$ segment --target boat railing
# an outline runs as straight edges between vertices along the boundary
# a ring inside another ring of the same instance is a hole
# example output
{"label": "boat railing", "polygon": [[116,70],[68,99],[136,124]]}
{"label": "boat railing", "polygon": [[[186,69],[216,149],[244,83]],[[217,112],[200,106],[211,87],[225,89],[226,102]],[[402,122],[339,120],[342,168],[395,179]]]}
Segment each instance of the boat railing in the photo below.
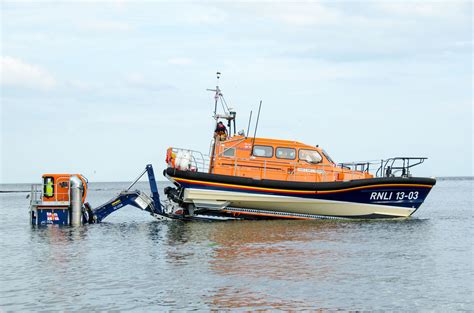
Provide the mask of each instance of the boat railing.
{"label": "boat railing", "polygon": [[371,171],[372,170],[379,166],[380,166],[380,161],[376,160],[368,160],[370,161],[365,161],[345,162],[337,164],[338,167],[351,171],[355,171],[362,172],[370,173]]}
{"label": "boat railing", "polygon": [[174,167],[181,170],[186,170],[202,172],[208,172],[210,164],[210,157],[204,154],[199,151],[188,149],[178,148],[172,147],[172,152],[174,155]]}
{"label": "boat railing", "polygon": [[411,168],[421,164],[428,158],[424,157],[394,157],[392,158],[377,160],[350,162],[339,163],[338,166],[344,169],[353,171],[368,172],[375,171],[375,177],[411,177]]}
{"label": "boat railing", "polygon": [[376,172],[376,177],[412,177],[411,170],[412,168],[421,164],[428,158],[424,157],[394,157],[379,161],[380,165]]}
{"label": "boat railing", "polygon": [[32,186],[31,184],[30,200],[30,204],[35,205],[39,204],[42,202],[43,192],[43,185],[41,184],[33,184]]}

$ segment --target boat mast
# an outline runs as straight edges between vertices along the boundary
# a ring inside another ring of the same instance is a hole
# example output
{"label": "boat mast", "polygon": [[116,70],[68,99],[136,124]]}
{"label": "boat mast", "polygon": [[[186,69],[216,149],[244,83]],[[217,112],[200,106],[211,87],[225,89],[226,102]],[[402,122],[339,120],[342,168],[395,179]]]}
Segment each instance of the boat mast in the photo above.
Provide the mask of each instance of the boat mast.
{"label": "boat mast", "polygon": [[215,100],[214,113],[214,120],[215,118],[217,122],[216,116],[217,114],[217,106],[219,98],[221,95],[219,87],[219,80],[221,73],[219,72],[216,73],[217,78],[216,85],[216,89],[206,89],[209,91],[214,91],[215,93],[215,97],[214,95]]}
{"label": "boat mast", "polygon": [[214,165],[214,161],[216,142],[214,131],[216,129],[218,121],[217,114],[217,104],[220,96],[219,81],[219,80],[221,73],[219,72],[216,73],[217,78],[216,87],[215,89],[207,89],[207,91],[211,91],[215,92],[215,96],[214,97],[215,101],[214,112],[213,117],[215,121],[214,126],[212,144],[211,154],[210,158],[209,173],[212,173],[212,170]]}
{"label": "boat mast", "polygon": [[[228,133],[230,137],[232,131],[232,127],[234,136],[236,132],[236,121],[235,123],[236,116],[236,112],[231,108],[229,108],[227,104],[219,87],[219,81],[221,74],[220,72],[217,72],[217,81],[215,89],[206,89],[215,93],[214,100],[215,100],[214,107],[214,112],[213,117],[215,121],[214,126],[215,130],[220,119],[227,120]],[[209,170],[209,173],[212,173],[213,168],[214,164],[214,160],[216,147],[216,139],[214,135],[214,130],[213,132],[213,139]],[[223,114],[218,114],[218,102],[221,102],[223,111]]]}

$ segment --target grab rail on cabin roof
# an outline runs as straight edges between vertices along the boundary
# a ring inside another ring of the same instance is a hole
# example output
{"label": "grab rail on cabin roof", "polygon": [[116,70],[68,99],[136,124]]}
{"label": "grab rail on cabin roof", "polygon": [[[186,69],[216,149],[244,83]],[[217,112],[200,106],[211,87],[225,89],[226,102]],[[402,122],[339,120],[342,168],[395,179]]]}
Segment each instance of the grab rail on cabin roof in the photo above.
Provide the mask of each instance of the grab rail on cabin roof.
{"label": "grab rail on cabin roof", "polygon": [[[282,162],[271,160],[252,160],[250,165],[248,163],[248,159],[230,158],[233,159],[232,164],[221,164],[220,167],[233,167],[233,176],[244,176],[240,174],[245,171],[248,176],[252,170],[254,175],[250,175],[249,177],[260,179],[271,179],[273,175],[285,175],[287,181],[298,181],[315,182],[328,181],[328,177],[331,176],[334,180],[341,171],[335,171],[334,165],[322,164],[315,165],[303,164],[297,162],[285,163],[285,165],[290,165],[290,167],[281,168]],[[343,171],[343,173],[348,176],[345,179],[349,180],[355,178],[357,175],[353,173]],[[318,175],[306,175],[309,173]],[[244,163],[239,163],[239,161],[244,161]]]}
{"label": "grab rail on cabin roof", "polygon": [[[343,174],[344,176],[343,180],[360,179],[361,173],[356,173],[349,170],[339,169],[333,164],[314,164],[298,162],[279,161],[277,160],[254,159],[250,160],[246,158],[242,158],[228,157],[229,162],[221,161],[220,168],[233,167],[232,175],[237,176],[245,176],[241,173],[245,171],[248,176],[258,179],[265,179],[274,177],[274,175],[285,175],[285,180],[292,181],[318,182],[339,179],[339,174]],[[314,174],[319,174],[317,175],[306,175],[309,173]],[[253,172],[253,174],[248,174]]]}

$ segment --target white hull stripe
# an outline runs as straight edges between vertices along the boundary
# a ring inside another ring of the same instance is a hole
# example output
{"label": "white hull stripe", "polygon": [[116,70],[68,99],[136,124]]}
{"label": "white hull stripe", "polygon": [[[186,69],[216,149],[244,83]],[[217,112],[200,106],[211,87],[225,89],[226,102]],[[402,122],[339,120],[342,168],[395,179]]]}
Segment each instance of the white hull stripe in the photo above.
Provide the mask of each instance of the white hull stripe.
{"label": "white hull stripe", "polygon": [[300,214],[320,216],[355,217],[360,217],[373,215],[391,217],[409,217],[415,210],[415,208],[396,207],[386,205],[348,202],[331,200],[302,198],[261,194],[253,194],[241,192],[203,189],[186,188],[184,194],[183,200],[188,203],[198,203],[204,208],[207,200],[215,206],[216,201],[224,201],[229,203],[228,207],[241,208],[293,214]]}

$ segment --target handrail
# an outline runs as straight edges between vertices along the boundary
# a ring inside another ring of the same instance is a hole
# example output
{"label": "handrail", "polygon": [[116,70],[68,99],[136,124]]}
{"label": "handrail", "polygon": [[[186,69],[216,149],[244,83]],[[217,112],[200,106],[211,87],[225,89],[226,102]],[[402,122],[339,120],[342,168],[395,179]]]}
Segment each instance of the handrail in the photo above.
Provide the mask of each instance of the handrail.
{"label": "handrail", "polygon": [[[336,171],[334,165],[323,164],[315,165],[305,164],[301,164],[297,162],[286,163],[287,167],[281,168],[282,163],[272,160],[254,160],[250,161],[246,159],[233,158],[234,162],[228,164],[224,163],[220,167],[233,166],[233,173],[236,177],[242,171],[250,171],[254,170],[257,176],[253,178],[261,179],[265,179],[272,176],[272,173],[286,175],[286,180],[293,181],[301,181],[301,180],[318,182],[319,181],[327,181],[328,175],[336,175],[342,172],[340,170]],[[324,179],[322,179],[317,175],[305,175],[305,173],[310,173],[323,175]]]}
{"label": "handrail", "polygon": [[191,162],[195,169],[199,171],[203,171],[203,172],[208,170],[210,162],[209,156],[205,155],[199,151],[194,150],[190,149],[186,149],[182,148],[172,147],[172,152],[176,154],[180,151],[186,152],[190,154],[190,158],[189,162]]}
{"label": "handrail", "polygon": [[41,202],[42,200],[43,185],[41,184],[33,184],[31,185],[30,200],[30,204],[35,203]]}
{"label": "handrail", "polygon": [[[45,184],[33,184],[31,185],[30,198],[30,203],[37,202],[35,203],[43,202],[44,190],[44,188]],[[60,196],[67,195],[69,198],[69,192],[57,192],[56,185],[55,183],[54,185],[55,187],[54,192],[54,196],[47,199],[53,199],[46,202],[70,202],[68,201],[58,200],[58,196]]]}
{"label": "handrail", "polygon": [[[381,160],[381,164],[379,168],[376,172],[377,176],[384,177],[394,177],[396,173],[401,172],[400,177],[411,177],[410,169],[423,163],[428,157],[392,157],[394,158],[389,158],[385,160]],[[411,160],[416,160],[415,163],[410,164]]]}
{"label": "handrail", "polygon": [[[227,157],[229,161],[221,160],[220,168],[233,167],[232,172],[233,176],[240,176],[240,171],[253,171],[255,175],[251,177],[258,179],[265,179],[274,175],[284,175],[286,180],[293,181],[312,181],[316,182],[321,181],[327,181],[329,175],[334,175],[334,180],[339,173],[350,174],[352,173],[337,168],[332,164],[315,164],[296,162],[286,162],[275,160],[266,160],[254,159],[250,160],[246,158]],[[316,174],[320,175],[304,175],[308,173]]]}
{"label": "handrail", "polygon": [[229,150],[235,147],[242,142],[246,140],[245,136],[244,138],[236,139],[232,139],[225,141],[228,143],[234,141],[236,142],[232,145],[228,147],[224,147],[223,151],[218,154],[219,156],[223,156],[224,153]]}

